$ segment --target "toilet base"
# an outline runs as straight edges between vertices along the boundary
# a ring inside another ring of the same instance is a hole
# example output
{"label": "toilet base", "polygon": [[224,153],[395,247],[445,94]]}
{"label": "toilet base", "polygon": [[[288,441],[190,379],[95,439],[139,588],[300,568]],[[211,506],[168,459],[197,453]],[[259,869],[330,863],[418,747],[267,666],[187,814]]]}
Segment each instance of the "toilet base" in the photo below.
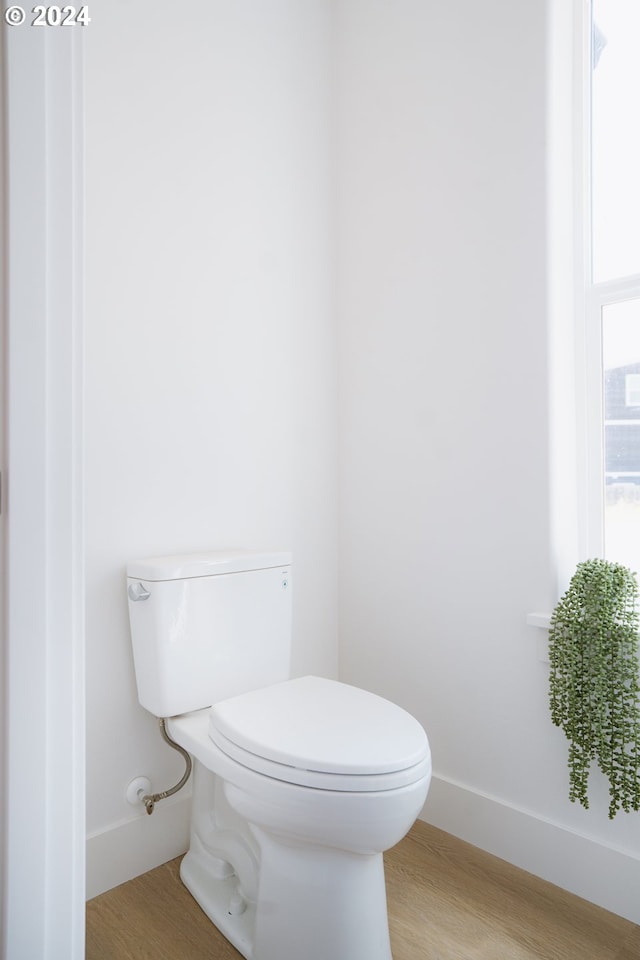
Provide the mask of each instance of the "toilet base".
{"label": "toilet base", "polygon": [[255,949],[252,960],[354,960],[359,957],[368,960],[392,960],[389,939],[386,895],[382,854],[363,855],[328,847],[311,846],[279,836],[273,836],[253,826],[262,854],[259,885],[259,895],[255,921]]}
{"label": "toilet base", "polygon": [[180,875],[183,883],[207,916],[234,947],[248,960],[255,960],[253,949],[255,918],[255,904],[247,903],[243,912],[239,912],[236,903],[238,899],[238,879],[235,874],[225,877],[217,876],[218,871],[211,870],[211,858],[198,853],[191,849],[182,860],[180,867]]}
{"label": "toilet base", "polygon": [[369,960],[392,960],[389,939],[384,871],[382,854],[360,855],[334,849],[315,847],[310,858],[309,846],[272,836],[254,827],[261,851],[258,904],[243,902],[238,913],[238,878],[234,875],[221,878],[207,854],[191,850],[184,856],[180,870],[182,881],[211,921],[242,955],[249,960],[351,960],[365,957]]}

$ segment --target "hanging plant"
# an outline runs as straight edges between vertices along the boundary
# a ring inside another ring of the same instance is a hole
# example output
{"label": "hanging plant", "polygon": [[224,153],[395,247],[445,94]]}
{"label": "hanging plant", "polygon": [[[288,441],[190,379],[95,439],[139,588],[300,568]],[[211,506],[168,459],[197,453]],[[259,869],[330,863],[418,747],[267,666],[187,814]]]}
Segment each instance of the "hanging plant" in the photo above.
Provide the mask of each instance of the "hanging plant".
{"label": "hanging plant", "polygon": [[549,634],[550,674],[550,702],[552,721],[563,730],[569,741],[570,800],[589,808],[587,791],[589,772],[594,759],[609,782],[609,818],[613,819],[620,808],[626,812],[640,810],[640,696],[638,642],[638,587],[635,574],[623,566],[600,559],[592,559],[579,564],[566,592],[553,612]]}

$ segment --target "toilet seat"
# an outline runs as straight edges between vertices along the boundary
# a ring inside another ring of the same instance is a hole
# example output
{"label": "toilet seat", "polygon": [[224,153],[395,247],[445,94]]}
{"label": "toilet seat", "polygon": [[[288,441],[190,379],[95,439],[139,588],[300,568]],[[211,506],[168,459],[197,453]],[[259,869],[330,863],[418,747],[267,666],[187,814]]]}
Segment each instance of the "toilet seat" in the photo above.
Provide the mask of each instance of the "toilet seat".
{"label": "toilet seat", "polygon": [[227,756],[251,770],[282,781],[320,789],[356,792],[365,792],[396,789],[416,782],[430,772],[430,754],[426,733],[415,719],[395,704],[361,689],[323,678],[310,676],[283,682],[220,702],[209,710],[208,736]]}

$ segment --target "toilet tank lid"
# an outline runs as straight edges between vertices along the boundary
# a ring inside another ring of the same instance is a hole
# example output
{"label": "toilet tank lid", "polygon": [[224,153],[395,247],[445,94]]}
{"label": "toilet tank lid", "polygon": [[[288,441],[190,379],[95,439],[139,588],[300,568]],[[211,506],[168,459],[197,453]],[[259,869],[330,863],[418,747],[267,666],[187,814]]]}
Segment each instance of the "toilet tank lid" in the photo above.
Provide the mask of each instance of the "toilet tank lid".
{"label": "toilet tank lid", "polygon": [[285,551],[275,552],[266,552],[237,549],[222,550],[200,553],[170,555],[148,558],[130,562],[127,567],[127,577],[150,581],[160,581],[195,578],[251,571],[291,565],[291,554]]}

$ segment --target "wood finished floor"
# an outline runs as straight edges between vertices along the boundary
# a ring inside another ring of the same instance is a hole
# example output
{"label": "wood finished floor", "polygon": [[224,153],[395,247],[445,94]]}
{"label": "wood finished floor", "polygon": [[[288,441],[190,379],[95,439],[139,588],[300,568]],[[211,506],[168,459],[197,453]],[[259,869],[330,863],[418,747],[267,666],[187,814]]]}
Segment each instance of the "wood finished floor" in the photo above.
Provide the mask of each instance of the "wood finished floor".
{"label": "wood finished floor", "polygon": [[[394,960],[640,960],[640,927],[589,903],[419,821],[406,838],[385,856],[390,931]],[[206,918],[178,879],[179,860],[174,860],[87,903],[86,960],[242,960],[241,956]]]}

